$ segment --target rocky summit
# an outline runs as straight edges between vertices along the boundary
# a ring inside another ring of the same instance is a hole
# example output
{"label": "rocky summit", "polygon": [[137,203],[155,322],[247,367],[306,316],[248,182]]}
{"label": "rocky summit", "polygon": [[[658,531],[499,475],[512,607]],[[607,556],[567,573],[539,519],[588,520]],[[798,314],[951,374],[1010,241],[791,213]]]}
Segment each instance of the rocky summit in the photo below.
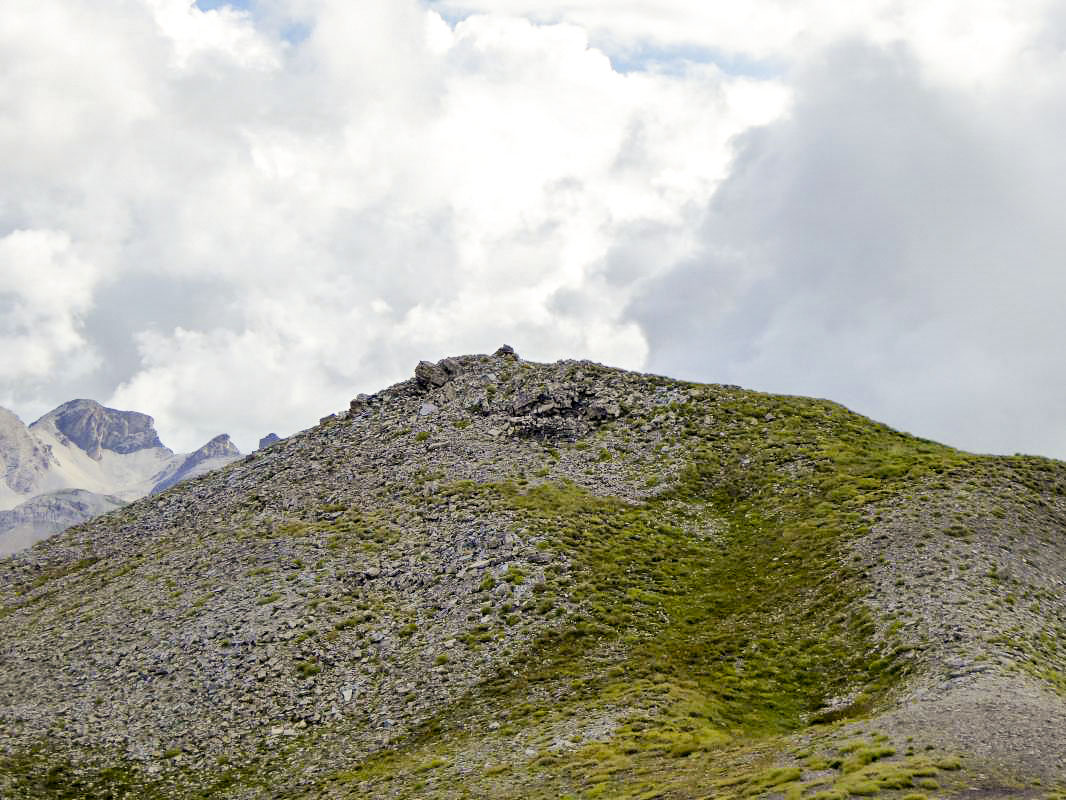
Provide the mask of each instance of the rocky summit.
{"label": "rocky summit", "polygon": [[34,423],[30,429],[53,427],[62,437],[70,441],[96,461],[100,461],[104,449],[117,453],[126,454],[145,449],[163,447],[154,428],[154,422],[151,416],[133,411],[123,411],[107,408],[92,400],[81,399],[70,401],[60,406]]}
{"label": "rocky summit", "polygon": [[111,409],[91,400],[68,401],[26,427],[14,413],[0,407],[0,555],[12,553],[55,532],[153,492],[157,492],[234,460],[241,454],[224,433],[191,454],[176,454],[163,446],[155,430],[153,418],[143,413]]}
{"label": "rocky summit", "polygon": [[616,370],[586,361],[530,364],[506,346],[495,353],[419,363],[412,378],[353,403],[313,428],[66,531],[0,562],[0,796],[7,798],[805,798],[1066,797],[1066,464],[1041,458],[975,456],[893,430],[827,401],[767,394]]}

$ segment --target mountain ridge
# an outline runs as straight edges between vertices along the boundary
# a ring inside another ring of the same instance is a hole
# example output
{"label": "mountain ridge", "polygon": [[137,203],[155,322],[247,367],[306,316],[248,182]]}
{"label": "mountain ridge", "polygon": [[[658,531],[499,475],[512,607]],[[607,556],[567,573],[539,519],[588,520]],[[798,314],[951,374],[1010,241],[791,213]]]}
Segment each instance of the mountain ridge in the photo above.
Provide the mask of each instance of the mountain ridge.
{"label": "mountain ridge", "polygon": [[[161,443],[151,416],[139,412],[114,410],[92,400],[81,399],[65,402],[26,427],[14,413],[0,408],[0,511],[11,511],[0,518],[0,554],[14,551],[63,528],[115,507],[115,501],[127,502],[219,466],[240,455],[224,433],[191,454],[176,454]],[[93,496],[57,495],[75,489]]]}
{"label": "mountain ridge", "polygon": [[348,411],[232,464],[70,530],[0,563],[0,698],[0,786],[13,796],[53,797],[44,786],[50,769],[80,796],[209,797],[725,797],[970,796],[1045,797],[1066,775],[1064,684],[1066,465],[1046,459],[975,456],[891,430],[832,403],[624,372],[588,362],[530,363],[503,347],[496,353],[420,363],[412,379],[353,401]]}
{"label": "mountain ridge", "polygon": [[65,403],[44,415],[28,427],[31,432],[47,426],[73,443],[93,459],[99,461],[103,450],[126,454],[145,449],[165,449],[154,428],[154,419],[149,415],[133,411],[122,411],[105,407],[96,401],[87,399],[76,399]]}

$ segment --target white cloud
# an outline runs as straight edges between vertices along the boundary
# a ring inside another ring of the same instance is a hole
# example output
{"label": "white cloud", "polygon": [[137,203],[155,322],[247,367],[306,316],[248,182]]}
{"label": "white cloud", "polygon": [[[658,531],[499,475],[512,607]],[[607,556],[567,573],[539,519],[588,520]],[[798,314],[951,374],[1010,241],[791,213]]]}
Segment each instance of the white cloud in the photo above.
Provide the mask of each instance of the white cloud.
{"label": "white cloud", "polygon": [[[530,358],[585,356],[636,368],[651,366],[712,379],[727,371],[700,337],[708,313],[718,314],[716,348],[745,379],[861,399],[890,420],[938,420],[937,409],[894,394],[914,351],[980,326],[962,313],[935,320],[927,310],[953,295],[978,319],[995,297],[1026,308],[1060,252],[1056,221],[1042,210],[1062,207],[1052,176],[1061,173],[1062,24],[1050,2],[916,2],[619,2],[260,0],[249,11],[200,9],[188,0],[39,0],[0,6],[0,207],[2,336],[7,336],[0,396],[26,413],[84,394],[156,415],[165,442],[185,450],[226,429],[247,450],[267,430],[289,433],[346,404],[348,397],[406,376],[419,358],[492,349],[506,340]],[[1057,324],[1041,298],[1031,319],[1018,317],[999,345],[980,337],[957,353],[954,384],[986,392],[980,371],[1005,362],[1033,377],[1047,356],[1017,357],[1033,338],[1051,338]],[[788,343],[831,340],[836,329],[851,337],[836,350],[851,372],[807,370]],[[990,278],[992,258],[1023,251],[1035,265],[1002,291]],[[893,292],[894,304],[856,316],[853,298],[869,285]],[[841,42],[882,59],[840,60]],[[916,321],[904,337],[885,337],[900,318]],[[910,377],[931,380],[938,370],[919,360]],[[828,303],[843,313],[822,321],[813,310]],[[1053,386],[1027,378],[1031,393]],[[875,341],[878,359],[858,348]],[[864,270],[874,251],[879,271]]]}
{"label": "white cloud", "polygon": [[[505,339],[543,359],[578,354],[640,366],[646,349],[639,327],[620,318],[629,290],[602,281],[602,263],[620,232],[654,223],[675,248],[692,216],[685,210],[705,202],[728,167],[730,136],[781,111],[788,94],[779,84],[731,78],[706,65],[680,74],[618,74],[575,24],[535,25],[524,19],[474,15],[452,28],[418,2],[275,2],[256,16],[226,8],[205,12],[182,0],[93,5],[43,0],[32,9],[3,7],[0,28],[19,31],[17,62],[27,80],[5,84],[12,120],[0,180],[21,188],[0,210],[0,228],[45,227],[98,255],[111,283],[138,282],[154,291],[131,310],[123,292],[110,292],[127,307],[100,307],[90,314],[80,347],[108,335],[99,389],[109,401],[155,414],[166,441],[182,449],[225,427],[247,448],[266,428],[295,429],[336,408],[354,393],[406,375],[419,357],[493,348]],[[220,286],[213,320],[193,320],[207,284]],[[41,346],[68,352],[76,340],[39,327]],[[310,34],[295,46],[279,37],[282,25],[306,23]],[[562,292],[595,293],[597,301],[563,307],[553,301]],[[8,382],[4,392],[37,407],[42,398]],[[119,342],[113,318],[130,319],[126,345]]]}
{"label": "white cloud", "polygon": [[181,70],[190,69],[190,62],[198,57],[214,60],[223,59],[245,68],[267,70],[277,69],[281,65],[280,52],[283,48],[279,43],[260,34],[255,27],[249,13],[226,6],[205,11],[198,8],[192,0],[144,0],[160,33],[169,41],[170,46],[167,50],[170,67]]}
{"label": "white cloud", "polygon": [[595,45],[622,56],[633,53],[659,58],[701,47],[719,56],[738,56],[784,68],[844,39],[859,37],[882,46],[906,42],[932,77],[964,84],[998,79],[1004,69],[1028,51],[1042,31],[1043,18],[1058,5],[1051,0],[1024,0],[1008,3],[997,0],[877,0],[859,3],[843,3],[832,0],[755,0],[739,3],[732,0],[677,0],[605,2],[601,0],[434,0],[433,5],[451,14],[488,13],[528,17],[544,22],[566,21],[588,30]]}
{"label": "white cloud", "polygon": [[101,276],[93,264],[79,257],[65,233],[46,230],[16,230],[0,239],[0,372],[7,381],[22,381],[46,376],[56,369],[80,370],[91,364],[95,354],[81,332],[81,319],[91,306],[93,289]]}
{"label": "white cloud", "polygon": [[1060,307],[1066,284],[1061,258],[1066,240],[1059,218],[1066,194],[1062,181],[1063,155],[1048,143],[1066,136],[1066,120],[1056,112],[1066,98],[1066,83],[1057,94],[1010,87],[999,93],[953,90],[927,82],[909,53],[856,44],[834,50],[797,80],[796,102],[791,115],[747,136],[731,175],[706,211],[702,250],[647,287],[633,309],[648,337],[654,369],[786,392],[827,396],[906,429],[974,450],[1066,454],[1066,410],[1060,403],[1066,376],[1057,348],[1064,328]]}

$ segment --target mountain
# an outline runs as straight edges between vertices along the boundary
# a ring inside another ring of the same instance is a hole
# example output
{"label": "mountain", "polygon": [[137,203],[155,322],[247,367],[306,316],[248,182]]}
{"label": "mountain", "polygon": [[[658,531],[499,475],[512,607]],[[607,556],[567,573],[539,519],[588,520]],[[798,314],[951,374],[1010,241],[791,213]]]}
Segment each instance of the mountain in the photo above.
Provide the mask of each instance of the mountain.
{"label": "mountain", "polygon": [[421,362],[411,379],[353,402],[346,412],[233,463],[59,534],[0,563],[0,796],[22,798],[802,798],[1062,797],[1066,772],[1066,464],[1042,458],[977,456],[901,433],[828,402],[619,371],[581,360],[536,365],[503,347],[496,353]]}
{"label": "mountain", "polygon": [[151,491],[152,495],[161,492],[183,480],[194,477],[227,464],[240,456],[240,452],[232,442],[227,434],[221,434],[194,452],[175,462],[152,479],[156,481]]}
{"label": "mountain", "polygon": [[52,467],[54,462],[47,447],[36,440],[17,416],[6,409],[0,407],[0,467],[3,471],[0,481],[0,508],[7,508],[20,502],[40,484],[42,477]]}
{"label": "mountain", "polygon": [[[11,412],[0,408],[0,464],[4,471],[0,487],[0,511],[13,511],[5,519],[19,521],[0,525],[0,554],[12,552],[38,539],[128,501],[145,496],[162,484],[166,486],[222,465],[240,456],[226,435],[217,437],[193,454],[176,454],[160,442],[152,417],[138,412],[114,410],[91,400],[81,399],[66,402],[27,427]],[[80,495],[61,494],[79,489]]]}
{"label": "mountain", "polygon": [[100,461],[104,450],[120,454],[128,454],[147,449],[164,449],[154,428],[154,420],[148,415],[131,411],[121,411],[104,407],[95,401],[81,399],[67,402],[49,413],[30,426],[31,431],[42,430],[60,438],[63,443],[71,442],[95,461]]}
{"label": "mountain", "polygon": [[112,511],[125,505],[124,501],[116,497],[101,495],[78,489],[65,489],[59,491],[38,495],[8,511],[0,511],[0,555],[10,554],[61,531],[72,525]]}

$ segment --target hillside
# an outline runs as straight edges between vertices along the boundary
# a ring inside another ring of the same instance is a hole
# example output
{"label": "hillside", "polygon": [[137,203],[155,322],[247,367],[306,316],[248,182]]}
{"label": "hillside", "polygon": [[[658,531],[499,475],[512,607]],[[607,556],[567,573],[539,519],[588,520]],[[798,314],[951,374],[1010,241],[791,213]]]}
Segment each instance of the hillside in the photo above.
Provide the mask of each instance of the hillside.
{"label": "hillside", "polygon": [[1066,465],[1041,458],[974,456],[892,430],[829,402],[677,381],[580,362],[528,363],[503,348],[495,354],[420,363],[413,378],[351,404],[351,409],[246,458],[65,532],[0,563],[0,796],[18,798],[467,798],[950,797],[1058,797],[1066,780]]}

